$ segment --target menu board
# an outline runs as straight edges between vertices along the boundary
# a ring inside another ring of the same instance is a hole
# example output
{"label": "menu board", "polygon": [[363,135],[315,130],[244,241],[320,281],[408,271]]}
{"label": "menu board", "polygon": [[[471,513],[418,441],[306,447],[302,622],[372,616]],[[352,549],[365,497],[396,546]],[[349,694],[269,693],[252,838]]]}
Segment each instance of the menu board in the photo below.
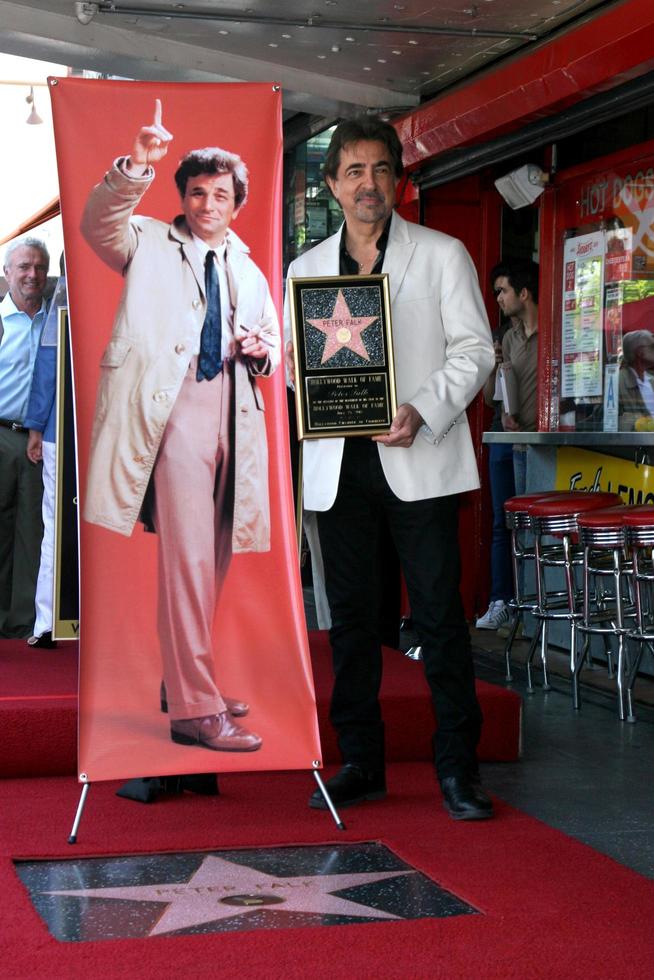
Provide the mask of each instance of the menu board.
{"label": "menu board", "polygon": [[564,248],[563,290],[561,398],[584,398],[602,395],[603,307],[605,236],[603,230],[567,239]]}

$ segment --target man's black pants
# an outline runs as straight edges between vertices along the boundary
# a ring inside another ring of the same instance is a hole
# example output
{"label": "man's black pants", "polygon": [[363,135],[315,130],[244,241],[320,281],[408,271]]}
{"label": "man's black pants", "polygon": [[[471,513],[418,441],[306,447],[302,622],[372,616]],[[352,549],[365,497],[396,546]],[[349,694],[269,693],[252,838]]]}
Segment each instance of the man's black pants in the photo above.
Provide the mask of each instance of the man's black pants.
{"label": "man's black pants", "polygon": [[33,464],[26,457],[27,433],[0,427],[0,638],[14,638],[29,637],[35,622],[35,594],[39,568],[43,526],[41,509],[43,492],[42,463]]}
{"label": "man's black pants", "polygon": [[459,591],[460,567],[456,495],[410,502],[402,501],[392,493],[384,476],[376,443],[364,438],[346,438],[337,497],[330,511],[318,512],[318,524],[332,624],[330,634],[334,663],[335,681],[330,713],[344,761],[374,772],[384,769],[384,734],[378,698],[382,665],[379,635],[380,601],[379,527],[384,513],[397,548],[409,595],[413,623],[422,645],[423,663],[438,721],[433,743],[438,778],[454,775],[477,776],[476,747],[481,729],[481,712],[476,698],[469,635]]}

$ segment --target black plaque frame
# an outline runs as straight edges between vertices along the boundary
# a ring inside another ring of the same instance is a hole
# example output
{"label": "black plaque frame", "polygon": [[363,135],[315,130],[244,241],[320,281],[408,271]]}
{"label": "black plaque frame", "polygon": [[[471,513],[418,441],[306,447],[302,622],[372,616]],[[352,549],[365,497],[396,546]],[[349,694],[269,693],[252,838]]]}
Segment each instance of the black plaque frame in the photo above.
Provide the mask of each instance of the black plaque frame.
{"label": "black plaque frame", "polygon": [[[298,435],[300,439],[383,434],[389,431],[397,406],[388,273],[370,275],[333,276],[290,279],[288,288],[293,337]],[[315,327],[314,321],[323,322],[325,327]],[[362,318],[371,322],[361,327]]]}
{"label": "black plaque frame", "polygon": [[55,513],[53,635],[55,639],[73,639],[79,637],[79,595],[76,436],[68,307],[59,307],[58,315],[57,388]]}

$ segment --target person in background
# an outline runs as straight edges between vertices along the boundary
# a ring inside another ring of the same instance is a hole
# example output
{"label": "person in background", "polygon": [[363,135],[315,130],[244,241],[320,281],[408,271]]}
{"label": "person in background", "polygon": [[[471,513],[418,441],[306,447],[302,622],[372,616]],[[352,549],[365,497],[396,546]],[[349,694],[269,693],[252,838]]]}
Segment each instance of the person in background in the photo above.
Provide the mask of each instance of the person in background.
{"label": "person in background", "polygon": [[[506,526],[503,502],[515,494],[513,462],[513,446],[509,443],[490,443],[488,455],[489,479],[493,517],[491,547],[491,573],[489,605],[487,611],[477,619],[475,625],[477,629],[497,630],[508,622],[509,614],[508,603],[513,595],[513,590],[510,534]],[[502,402],[496,398],[497,369],[502,362],[502,339],[512,322],[507,319],[494,337],[495,368],[483,388],[484,402],[494,410],[490,431],[505,431],[502,422]],[[493,269],[491,278],[494,285],[496,277]]]}
{"label": "person in background", "polygon": [[0,304],[0,638],[21,638],[31,636],[35,617],[35,595],[43,530],[41,511],[43,486],[41,464],[31,462],[26,455],[28,435],[24,422],[33,371],[46,312],[44,297],[49,265],[49,253],[43,240],[29,236],[15,241],[8,246],[4,259],[4,273],[9,289]]}
{"label": "person in background", "polygon": [[52,639],[54,578],[55,492],[56,385],[59,309],[67,305],[66,282],[63,275],[58,282],[50,306],[36,358],[24,426],[29,430],[26,453],[29,460],[35,464],[42,461],[43,485],[42,517],[44,529],[35,598],[36,618],[32,634],[27,641],[30,647],[52,648],[57,645]]}
{"label": "person in background", "polygon": [[[494,288],[499,306],[504,316],[514,321],[502,339],[502,358],[506,369],[512,372],[517,393],[517,410],[512,413],[502,412],[502,423],[505,431],[525,431],[532,432],[537,430],[538,352],[538,266],[534,263],[521,260],[507,260],[494,268]],[[513,458],[515,494],[526,493],[527,477],[527,445],[516,443],[513,447]]]}
{"label": "person in background", "polygon": [[619,430],[624,431],[631,431],[649,422],[654,416],[654,336],[648,329],[629,331],[622,338],[623,358],[619,373]]}

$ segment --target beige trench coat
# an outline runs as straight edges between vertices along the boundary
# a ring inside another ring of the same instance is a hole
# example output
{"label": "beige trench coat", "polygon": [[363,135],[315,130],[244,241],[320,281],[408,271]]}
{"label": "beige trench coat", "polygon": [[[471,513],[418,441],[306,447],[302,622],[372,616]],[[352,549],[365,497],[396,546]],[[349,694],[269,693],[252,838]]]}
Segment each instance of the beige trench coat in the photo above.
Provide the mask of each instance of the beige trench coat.
{"label": "beige trench coat", "polygon": [[[197,350],[206,308],[203,264],[182,216],[170,224],[132,213],[154,177],[152,172],[141,178],[127,177],[119,168],[119,160],[90,194],[82,221],[81,232],[99,257],[126,280],[109,343],[103,353],[92,435],[84,512],[85,520],[129,536],[138,520],[165,427],[192,357]],[[234,336],[239,337],[244,329],[257,326],[271,349],[266,361],[254,361],[234,354],[235,420],[235,494],[232,544],[234,553],[269,550],[270,526],[267,446],[263,398],[255,378],[271,374],[280,362],[281,350],[278,320],[265,278],[249,256],[247,246],[230,230],[227,237],[227,272],[233,311]]]}

